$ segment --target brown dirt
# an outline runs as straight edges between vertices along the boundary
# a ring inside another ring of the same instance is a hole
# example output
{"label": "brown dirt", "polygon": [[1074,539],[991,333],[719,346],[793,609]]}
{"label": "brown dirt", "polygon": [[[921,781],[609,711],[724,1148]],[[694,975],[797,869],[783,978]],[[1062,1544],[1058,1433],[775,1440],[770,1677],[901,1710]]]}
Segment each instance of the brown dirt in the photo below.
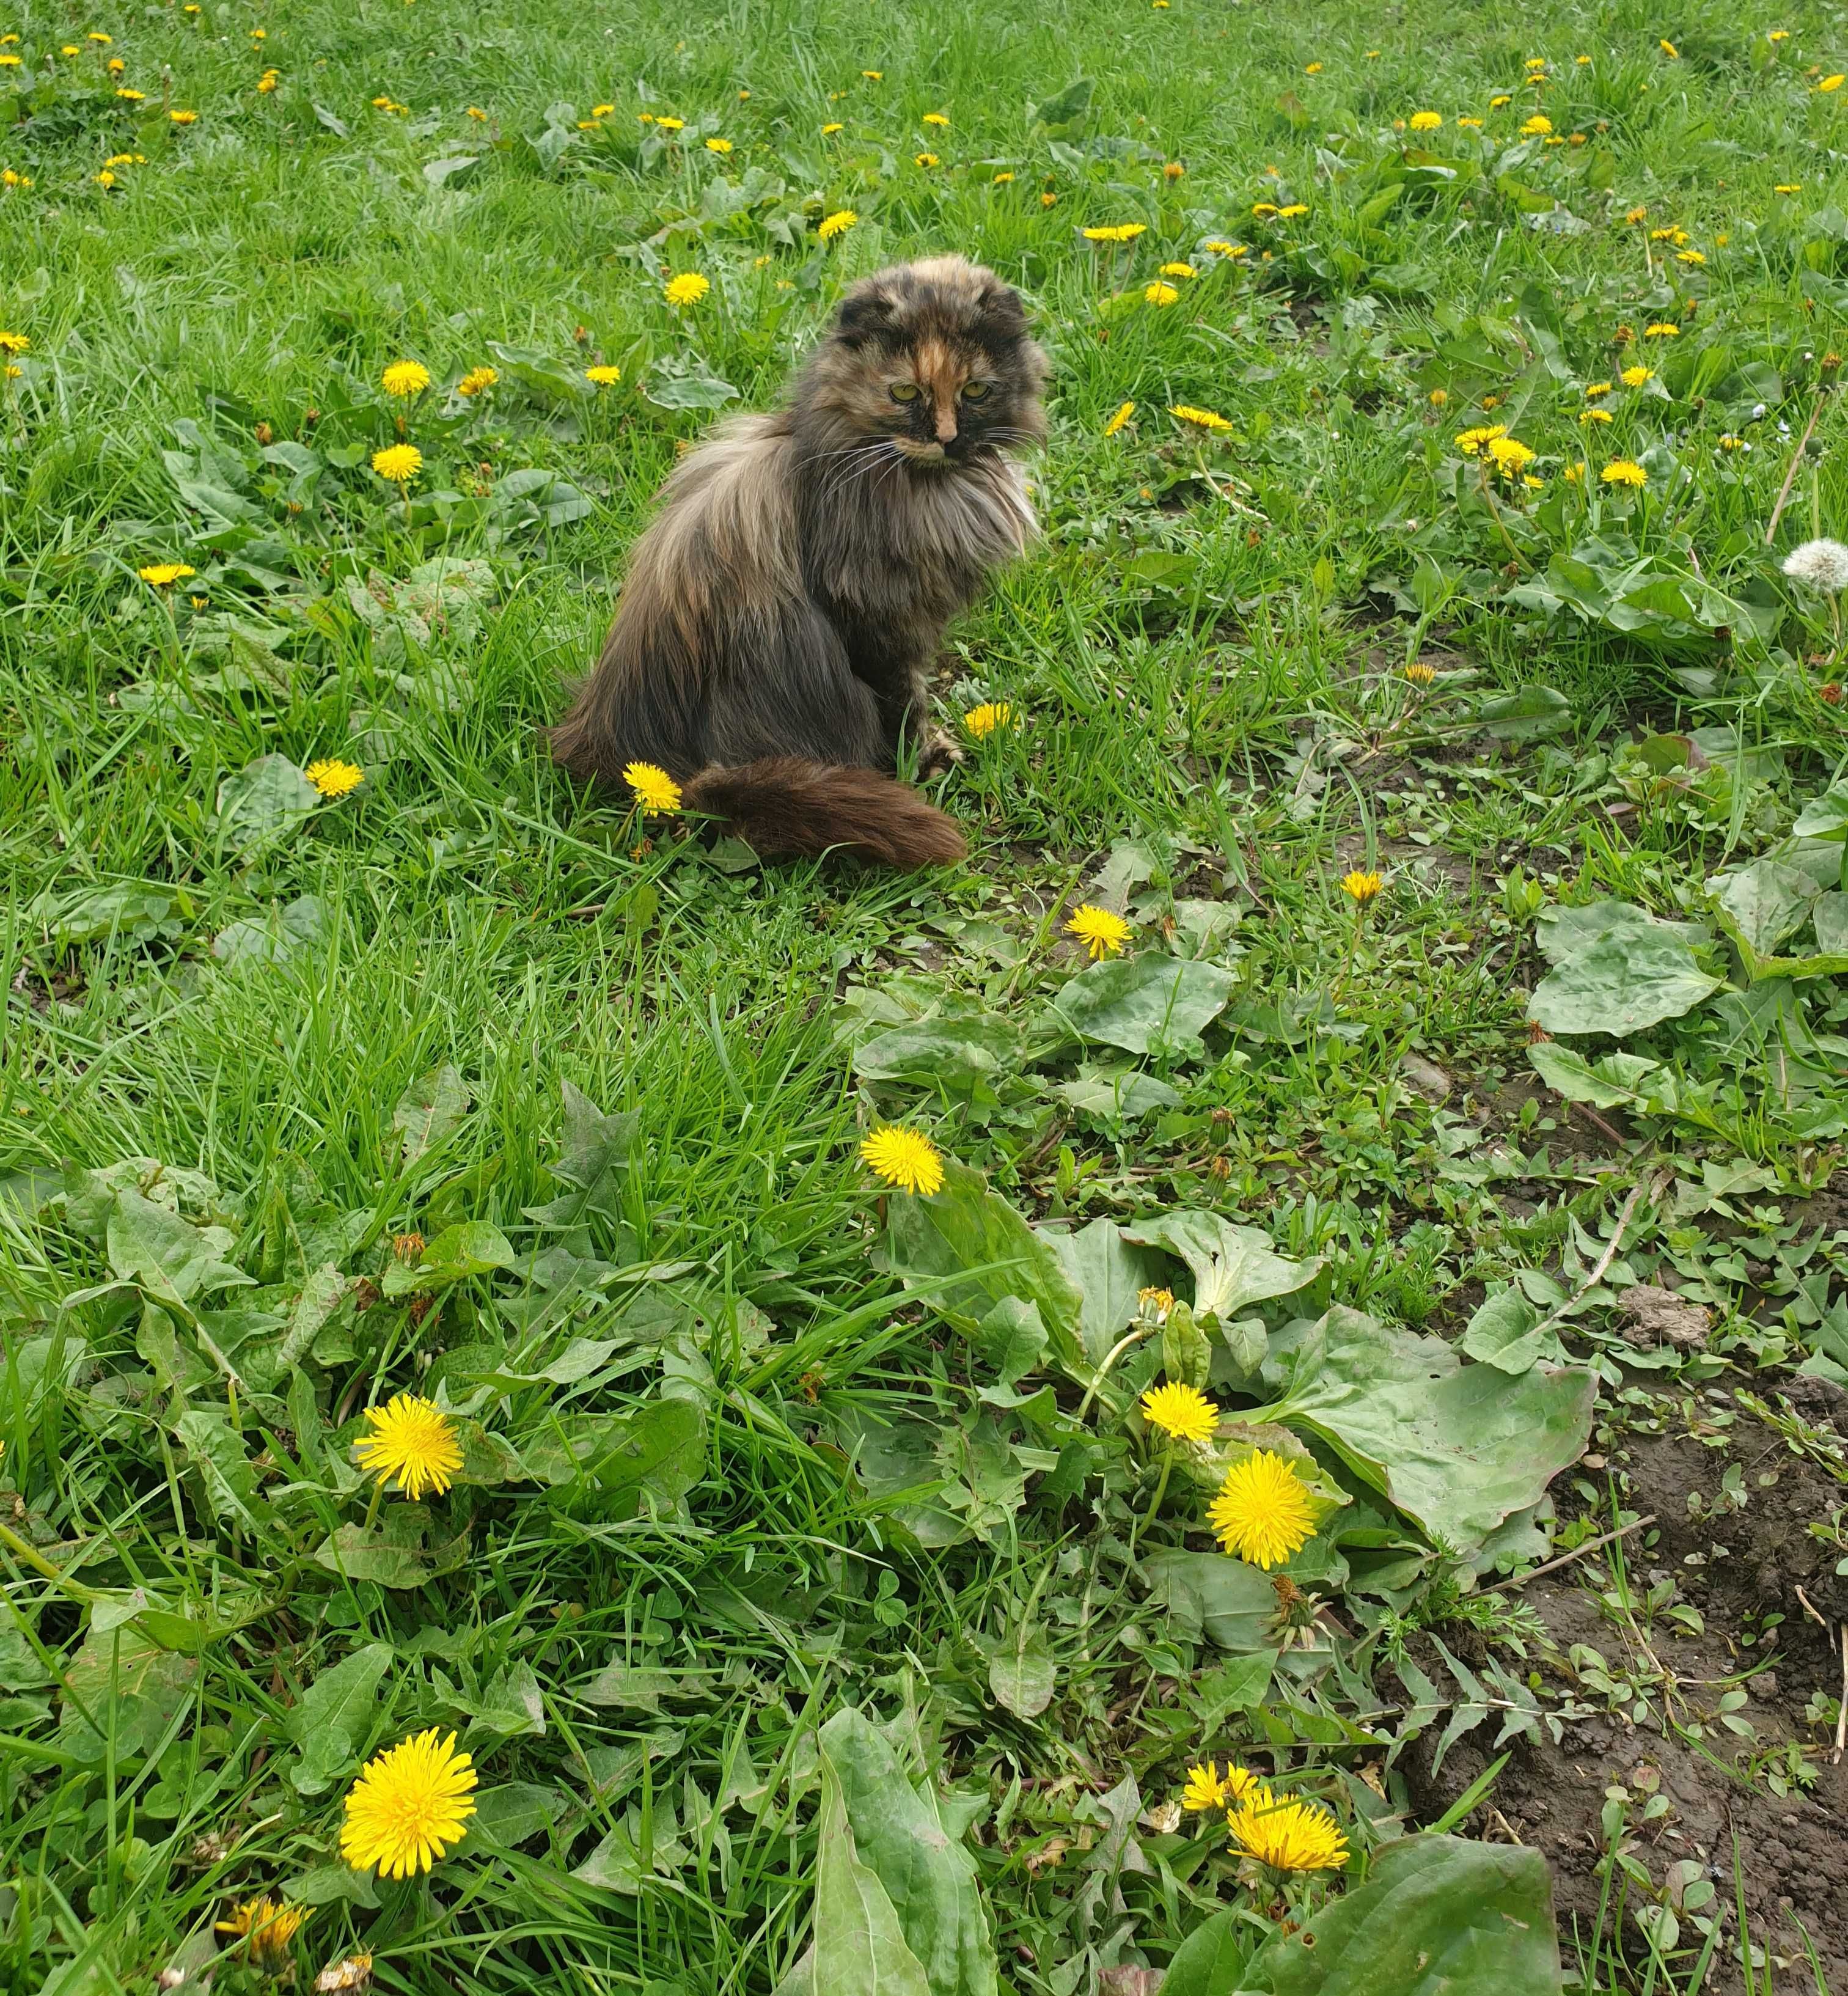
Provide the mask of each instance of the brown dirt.
{"label": "brown dirt", "polygon": [[[1626,1618],[1606,1599],[1616,1583],[1608,1553],[1595,1554],[1518,1592],[1545,1622],[1550,1649],[1539,1661],[1550,1693],[1567,1691],[1599,1713],[1565,1723],[1560,1742],[1521,1740],[1468,1830],[1540,1847],[1553,1864],[1565,1958],[1574,1960],[1574,1930],[1588,1946],[1599,1915],[1606,1789],[1625,1786],[1640,1808],[1653,1784],[1670,1801],[1667,1812],[1630,1829],[1632,1853],[1658,1889],[1676,1860],[1693,1859],[1712,1881],[1726,1927],[1702,1988],[1708,1996],[1733,1996],[1744,1988],[1733,1936],[1736,1836],[1753,1941],[1770,1946],[1779,1991],[1814,1989],[1799,1920],[1836,1996],[1848,1996],[1848,1764],[1831,1765],[1832,1729],[1805,1719],[1812,1694],[1841,1691],[1840,1625],[1848,1619],[1848,1577],[1834,1571],[1843,1548],[1812,1533],[1848,1504],[1848,1394],[1815,1380],[1790,1376],[1763,1395],[1775,1413],[1798,1417],[1806,1453],[1726,1395],[1659,1400],[1625,1409],[1631,1425],[1600,1436],[1579,1475],[1607,1486],[1600,1529],[1610,1526],[1609,1483],[1626,1513],[1656,1516],[1659,1524],[1622,1542],[1632,1600],[1668,1579],[1705,1622],[1705,1631],[1680,1629],[1662,1609]],[[1494,1758],[1488,1726],[1457,1743],[1433,1776],[1430,1766],[1440,1725],[1413,1742],[1402,1764],[1418,1817],[1434,1820]],[[1702,1727],[1699,1741],[1618,1710],[1571,1671],[1566,1656],[1575,1643],[1595,1647],[1616,1675],[1668,1677],[1675,1717]],[[1815,1778],[1779,1796],[1765,1778],[1776,1747],[1800,1743]],[[1756,1729],[1755,1742],[1728,1730],[1717,1719],[1721,1695],[1749,1671],[1742,1717]],[[1628,1922],[1623,1949],[1633,1962],[1644,1955],[1640,1936]],[[1784,1617],[1764,1642],[1748,1643],[1774,1613]],[[1565,1511],[1580,1502],[1563,1479],[1556,1492]],[[1722,1484],[1735,1464],[1736,1508]],[[1702,1937],[1684,1918],[1682,1945]],[[1828,1627],[1805,1612],[1798,1587]]]}

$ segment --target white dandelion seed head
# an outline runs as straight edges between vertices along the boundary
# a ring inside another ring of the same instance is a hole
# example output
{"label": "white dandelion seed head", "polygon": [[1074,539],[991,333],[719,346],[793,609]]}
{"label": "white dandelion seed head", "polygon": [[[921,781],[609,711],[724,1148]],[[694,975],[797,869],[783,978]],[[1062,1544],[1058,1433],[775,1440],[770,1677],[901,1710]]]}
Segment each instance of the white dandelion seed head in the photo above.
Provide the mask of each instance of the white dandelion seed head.
{"label": "white dandelion seed head", "polygon": [[1811,540],[1798,546],[1785,559],[1782,565],[1784,573],[1793,580],[1833,595],[1848,588],[1848,545],[1827,538]]}

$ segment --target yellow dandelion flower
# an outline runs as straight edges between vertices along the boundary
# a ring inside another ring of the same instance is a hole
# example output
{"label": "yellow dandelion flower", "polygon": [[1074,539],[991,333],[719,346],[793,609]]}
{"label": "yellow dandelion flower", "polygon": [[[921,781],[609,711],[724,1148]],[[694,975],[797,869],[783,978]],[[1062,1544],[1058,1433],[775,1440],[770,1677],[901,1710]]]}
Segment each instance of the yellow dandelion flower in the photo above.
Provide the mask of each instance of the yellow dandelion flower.
{"label": "yellow dandelion flower", "polygon": [[395,397],[408,398],[428,387],[431,377],[426,367],[417,361],[404,360],[387,365],[381,376],[381,384],[386,393]]}
{"label": "yellow dandelion flower", "polygon": [[235,1905],[229,1916],[214,1923],[215,1932],[241,1939],[243,1945],[238,1951],[252,1965],[275,1968],[286,1961],[294,1936],[309,1917],[307,1908],[287,1901],[279,1902],[265,1895]]}
{"label": "yellow dandelion flower", "polygon": [[1656,322],[1647,325],[1644,329],[1644,337],[1655,339],[1679,337],[1680,326],[1674,322]]}
{"label": "yellow dandelion flower", "polygon": [[1093,962],[1100,961],[1105,955],[1120,954],[1132,932],[1130,925],[1116,913],[1089,903],[1079,906],[1065,924],[1065,932],[1082,943]]}
{"label": "yellow dandelion flower", "polygon": [[1139,1289],[1137,1296],[1138,1305],[1144,1313],[1154,1316],[1158,1322],[1165,1322],[1168,1315],[1174,1307],[1175,1299],[1172,1292],[1166,1288],[1151,1285]]}
{"label": "yellow dandelion flower", "polygon": [[458,1752],[453,1732],[443,1740],[434,1727],[373,1757],[362,1771],[346,1798],[340,1842],[341,1856],[356,1870],[377,1870],[384,1877],[402,1879],[428,1870],[465,1836],[467,1820],[477,1810],[473,1793],[479,1781],[468,1753]]}
{"label": "yellow dandelion flower", "polygon": [[859,1152],[864,1164],[887,1186],[927,1197],[940,1191],[944,1180],[942,1155],[936,1145],[921,1132],[905,1127],[886,1125],[876,1127],[862,1141]]}
{"label": "yellow dandelion flower", "polygon": [[856,225],[859,220],[858,213],[850,209],[844,208],[825,215],[817,227],[817,235],[822,242],[831,242],[843,235]]}
{"label": "yellow dandelion flower", "polygon": [[682,809],[681,786],[668,773],[655,764],[638,761],[627,764],[622,775],[640,807],[654,815],[673,815]]}
{"label": "yellow dandelion flower", "polygon": [[826,136],[837,135],[844,129],[844,126],[838,122],[824,124],[821,129],[821,135]]}
{"label": "yellow dandelion flower", "polygon": [[862,79],[874,81],[883,81],[883,72],[877,70],[866,69],[860,73]]}
{"label": "yellow dandelion flower", "polygon": [[1537,454],[1530,446],[1516,439],[1504,436],[1492,440],[1486,445],[1484,454],[1502,477],[1511,478],[1523,473]]}
{"label": "yellow dandelion flower", "polygon": [[1129,422],[1135,413],[1137,404],[1132,401],[1126,401],[1119,406],[1103,426],[1103,435],[1107,438],[1118,434]]}
{"label": "yellow dandelion flower", "polygon": [[1227,259],[1242,256],[1248,253],[1247,246],[1223,239],[1210,239],[1203,245],[1207,251]]}
{"label": "yellow dandelion flower", "polygon": [[1230,432],[1234,427],[1230,420],[1211,411],[1191,405],[1170,405],[1168,413],[1177,419],[1213,432]]}
{"label": "yellow dandelion flower", "polygon": [[376,474],[387,481],[404,486],[415,479],[422,469],[423,459],[420,450],[408,443],[390,446],[374,453],[370,463]]}
{"label": "yellow dandelion flower", "polygon": [[1282,206],[1275,212],[1278,220],[1287,220],[1299,217],[1309,212],[1308,205],[1302,203],[1292,203]]}
{"label": "yellow dandelion flower", "polygon": [[1592,407],[1580,411],[1578,420],[1582,424],[1610,424],[1614,419],[1610,411],[1601,408]]}
{"label": "yellow dandelion flower", "polygon": [[1277,204],[1265,201],[1260,201],[1252,205],[1251,212],[1254,217],[1262,219],[1274,217],[1280,212]]}
{"label": "yellow dandelion flower", "polygon": [[1344,1833],[1327,1812],[1299,1799],[1274,1798],[1268,1790],[1259,1788],[1251,1792],[1230,1816],[1229,1828],[1234,1847],[1275,1870],[1308,1872],[1340,1869],[1347,1864],[1348,1852]]}
{"label": "yellow dandelion flower", "polygon": [[1145,1391],[1140,1404],[1145,1420],[1175,1440],[1202,1443],[1211,1439],[1217,1426],[1220,1411],[1215,1403],[1191,1385],[1171,1382]]}
{"label": "yellow dandelion flower", "polygon": [[1473,130],[1479,130],[1484,128],[1485,120],[1480,117],[1469,115],[1459,115],[1455,121],[1459,128]]}
{"label": "yellow dandelion flower", "polygon": [[996,173],[993,177],[991,184],[999,186],[1013,184],[1016,177],[1013,172],[1006,170]]}
{"label": "yellow dandelion flower", "polygon": [[483,108],[470,105],[466,108],[466,114],[470,119],[479,122],[488,122],[489,114]]}
{"label": "yellow dandelion flower", "polygon": [[1414,113],[1409,121],[1410,130],[1414,132],[1422,132],[1436,130],[1442,126],[1444,121],[1441,115],[1432,111],[1426,110]]}
{"label": "yellow dandelion flower", "polygon": [[1186,170],[1184,163],[1178,161],[1165,162],[1162,171],[1165,180],[1171,183],[1177,181],[1186,175]]}
{"label": "yellow dandelion flower", "polygon": [[140,579],[156,588],[170,587],[174,583],[195,574],[196,571],[191,566],[178,563],[164,563],[140,567],[137,572]]}
{"label": "yellow dandelion flower", "polygon": [[1654,370],[1639,365],[1623,370],[1620,378],[1626,386],[1633,388],[1640,387],[1654,377]]}
{"label": "yellow dandelion flower", "polygon": [[1437,675],[1435,667],[1426,661],[1413,661],[1404,667],[1404,676],[1409,683],[1422,688],[1429,687],[1433,683]]}
{"label": "yellow dandelion flower", "polygon": [[1671,59],[1678,59],[1678,49],[1670,41],[1664,38],[1659,40],[1659,47],[1666,56]]}
{"label": "yellow dandelion flower", "polygon": [[1220,1490],[1208,1509],[1208,1523],[1227,1553],[1266,1570],[1284,1563],[1315,1534],[1315,1516],[1309,1492],[1292,1464],[1281,1456],[1261,1448],[1227,1471]]}
{"label": "yellow dandelion flower", "polygon": [[278,88],[279,76],[277,72],[267,71],[259,80],[256,87],[260,94],[274,94]]}
{"label": "yellow dandelion flower", "polygon": [[1790,31],[1781,29],[1769,31],[1767,38],[1774,45],[1789,38]]}
{"label": "yellow dandelion flower", "polygon": [[464,374],[456,384],[456,392],[466,398],[473,398],[496,384],[498,380],[497,370],[490,367],[482,365],[472,369]]}
{"label": "yellow dandelion flower", "polygon": [[663,295],[667,304],[677,308],[696,305],[707,296],[711,288],[710,280],[703,274],[697,272],[685,272],[673,276],[665,287]]}
{"label": "yellow dandelion flower", "polygon": [[1127,222],[1117,224],[1089,226],[1082,229],[1081,233],[1085,239],[1090,241],[1120,245],[1132,242],[1145,232],[1148,225],[1141,222]]}
{"label": "yellow dandelion flower", "polygon": [[1512,96],[1508,94],[1499,94],[1491,97],[1489,102],[1491,109],[1503,108],[1512,102]]}
{"label": "yellow dandelion flower", "polygon": [[658,128],[672,133],[677,132],[684,128],[684,120],[675,117],[662,115],[656,117],[654,122]]}
{"label": "yellow dandelion flower", "polygon": [[1180,293],[1175,286],[1163,281],[1156,281],[1150,284],[1144,288],[1144,295],[1145,301],[1158,307],[1167,307],[1178,301]]}
{"label": "yellow dandelion flower", "polygon": [[921,122],[924,126],[941,129],[948,127],[951,122],[948,116],[938,112],[923,115]]}
{"label": "yellow dandelion flower", "polygon": [[728,154],[734,150],[733,142],[721,136],[710,136],[704,142],[704,149],[716,155],[722,156]]}
{"label": "yellow dandelion flower", "polygon": [[119,87],[114,94],[119,99],[132,102],[145,102],[145,93],[136,89]]}
{"label": "yellow dandelion flower", "polygon": [[349,793],[363,780],[363,772],[359,766],[339,759],[323,759],[311,762],[304,770],[305,776],[325,799],[337,799]]}
{"label": "yellow dandelion flower", "polygon": [[1193,278],[1197,274],[1195,266],[1185,261],[1172,261],[1159,266],[1160,274],[1165,277],[1186,279]]}
{"label": "yellow dandelion flower", "polygon": [[322,1970],[312,1984],[315,1996],[363,1996],[372,1981],[373,1957],[369,1952],[345,1957]]}
{"label": "yellow dandelion flower", "polygon": [[1048,209],[1056,205],[1058,199],[1057,194],[1051,191],[1043,191],[1040,198],[1042,208]]}
{"label": "yellow dandelion flower", "polygon": [[1519,135],[1523,136],[1541,136],[1550,135],[1554,129],[1549,119],[1543,114],[1536,113],[1528,118],[1519,127]]}
{"label": "yellow dandelion flower", "polygon": [[1581,391],[1588,401],[1609,395],[1612,391],[1613,384],[1607,380],[1586,384]]}
{"label": "yellow dandelion flower", "polygon": [[941,163],[938,156],[931,152],[926,151],[919,153],[914,156],[914,163],[921,168],[927,169],[934,168]]}
{"label": "yellow dandelion flower", "polygon": [[1210,1760],[1189,1768],[1182,1796],[1182,1807],[1187,1811],[1201,1812],[1210,1812],[1223,1806],[1228,1797],[1225,1783],[1218,1773],[1216,1762]]}
{"label": "yellow dandelion flower", "polygon": [[174,108],[170,110],[168,114],[170,122],[177,126],[188,126],[198,122],[198,114],[195,110]]}
{"label": "yellow dandelion flower", "polygon": [[1340,889],[1358,907],[1362,907],[1378,896],[1383,889],[1383,877],[1378,872],[1357,869],[1351,871],[1339,883]]}
{"label": "yellow dandelion flower", "polygon": [[1707,260],[1703,253],[1692,249],[1686,249],[1678,252],[1677,260],[1685,265],[1694,267],[1704,265]]}
{"label": "yellow dandelion flower", "polygon": [[1794,195],[1802,191],[1802,183],[1786,183],[1774,185],[1774,194],[1782,196]]}
{"label": "yellow dandelion flower", "polygon": [[621,379],[621,370],[618,365],[604,363],[587,368],[583,371],[586,379],[599,387],[612,386]]}
{"label": "yellow dandelion flower", "polygon": [[1305,65],[1305,74],[1314,75],[1322,73],[1323,65],[1320,61],[1316,61]]}
{"label": "yellow dandelion flower", "polygon": [[1499,425],[1473,426],[1456,434],[1454,439],[1456,446],[1465,456],[1475,456],[1485,445],[1491,443],[1506,435],[1506,426]]}
{"label": "yellow dandelion flower", "polygon": [[1647,485],[1647,473],[1643,466],[1631,460],[1619,459],[1607,463],[1600,473],[1601,481],[1609,485],[1638,488]]}
{"label": "yellow dandelion flower", "polygon": [[1815,87],[1819,93],[1831,93],[1840,88],[1846,79],[1840,72],[1826,76],[1819,81]]}
{"label": "yellow dandelion flower", "polygon": [[405,1497],[415,1502],[428,1490],[439,1495],[448,1490],[463,1458],[450,1420],[432,1401],[401,1392],[384,1407],[369,1407],[363,1416],[373,1431],[354,1444],[354,1454],[362,1469],[385,1483],[395,1481]]}
{"label": "yellow dandelion flower", "polygon": [[1010,702],[986,702],[971,709],[962,716],[965,729],[972,738],[978,740],[985,739],[1012,724],[1013,715]]}

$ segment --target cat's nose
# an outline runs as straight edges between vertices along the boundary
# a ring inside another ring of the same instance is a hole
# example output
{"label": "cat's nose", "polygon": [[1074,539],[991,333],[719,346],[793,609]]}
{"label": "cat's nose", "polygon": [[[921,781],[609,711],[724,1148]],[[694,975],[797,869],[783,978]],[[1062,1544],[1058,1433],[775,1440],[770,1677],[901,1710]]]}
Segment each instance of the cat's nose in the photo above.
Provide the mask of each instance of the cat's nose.
{"label": "cat's nose", "polygon": [[957,435],[955,415],[953,405],[938,408],[935,415],[935,434],[938,442],[946,446],[955,439]]}

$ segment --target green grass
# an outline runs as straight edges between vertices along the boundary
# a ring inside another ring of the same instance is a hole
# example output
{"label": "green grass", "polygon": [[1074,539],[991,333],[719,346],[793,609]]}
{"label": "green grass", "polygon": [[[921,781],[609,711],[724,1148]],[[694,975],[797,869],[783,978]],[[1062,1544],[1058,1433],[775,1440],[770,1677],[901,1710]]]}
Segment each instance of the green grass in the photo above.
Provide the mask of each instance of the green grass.
{"label": "green grass", "polygon": [[[1428,1583],[1323,1585],[1358,1634],[1337,1671],[1325,1645],[1264,1716],[1213,1701],[1223,1657],[1151,1602],[1132,1522],[1147,1509],[1155,1464],[1115,1416],[1075,1418],[1078,1394],[1016,1405],[884,1241],[855,1147],[876,1118],[911,1121],[1037,1220],[1210,1208],[1327,1261],[1317,1305],[1451,1332],[1518,1270],[1576,1285],[1630,1182],[1671,1164],[1698,1180],[1703,1158],[1764,1168],[1753,1199],[1825,1183],[1844,1014],[1832,976],[1784,988],[1768,1034],[1763,1014],[1713,1013],[1632,1038],[1708,1094],[1679,1117],[1635,1107],[1613,1180],[1587,1162],[1588,1124],[1530,1092],[1526,989],[1544,968],[1529,950],[1537,882],[1564,903],[1611,896],[1712,924],[1705,882],[1787,834],[1848,744],[1827,607],[1778,574],[1776,559],[1841,519],[1840,420],[1819,356],[1848,342],[1839,146],[1848,95],[1817,91],[1847,61],[1823,9],[1794,9],[1782,43],[1710,7],[1554,5],[1506,22],[1425,0],[1403,24],[1334,5],[1312,22],[1196,0],[1026,9],[627,5],[499,17],[436,0],[0,15],[0,327],[29,339],[0,397],[0,1977],[14,1996],[143,1989],[171,1961],[196,1977],[228,1904],[273,1888],[313,1901],[303,1974],[361,1946],[386,1987],[769,1992],[807,1944],[815,1875],[815,1730],[832,1712],[908,1713],[917,1767],[940,1773],[971,1835],[1007,1985],[1086,1991],[1098,1968],[1158,1965],[1217,1905],[1254,1942],[1282,1902],[1187,1825],[1137,1829],[1149,1867],[1118,1872],[1103,1797],[1177,1794],[1188,1760],[1268,1748],[1359,1850],[1389,1809],[1341,1743],[1388,1600],[1395,1615]],[[953,634],[945,718],[986,698],[1018,717],[937,787],[976,856],[919,879],[761,867],[685,829],[572,794],[539,731],[593,653],[651,494],[708,418],[687,380],[776,394],[850,277],[893,260],[953,248],[993,263],[1027,297],[1051,354],[1052,444],[1032,470],[1047,535]],[[1081,1055],[1036,1044],[979,1082],[855,1079],[855,995],[1019,1031],[1075,967],[1069,907],[1103,899],[1131,915],[1140,948],[1213,955],[1236,988],[1208,1051],[1137,1058],[1173,1101],[1140,1119],[1094,1113],[1060,1093]],[[360,1409],[404,1389],[439,1390],[518,1450],[540,1451],[578,1418],[700,1409],[697,1461],[655,1504],[584,1481],[466,1484],[437,1503],[422,1587],[347,1580],[313,1557],[366,1515],[348,1444]],[[358,1761],[431,1725],[467,1735],[525,1835],[483,1830],[431,1881],[373,1891],[336,1865],[340,1797]],[[255,1285],[175,1297],[102,1221],[88,1172],[224,1229],[217,1251]],[[305,1788],[290,1712],[320,1674],[370,1643],[391,1660],[349,1752]],[[348,757],[367,781],[266,838],[239,829],[224,786],[263,758]],[[1719,602],[1551,618],[1530,589],[1594,540],[1661,590],[1706,583]],[[394,1236],[491,1223],[512,1262],[444,1288],[428,1313],[387,1294]],[[1726,782],[1657,783],[1625,754],[1633,736],[1726,726],[1770,752]],[[592,1206],[561,1233],[566,1090],[634,1119]],[[1710,1277],[1734,1354],[1778,1359],[1822,1316],[1794,1279],[1743,1327],[1730,1265]],[[401,503],[365,466],[398,433],[380,370],[408,356],[436,387],[401,413],[426,459]],[[1044,1631],[1057,1690],[1024,1718],[997,1702],[988,1649],[1031,1623]],[[1543,490],[1497,497],[1452,436],[1506,419],[1538,453]],[[1626,1272],[1722,1256],[1651,1198]],[[345,1279],[325,1340],[273,1365],[311,1270]],[[927,1433],[938,1448],[883,1482],[855,1472],[854,1437]],[[393,601],[420,565],[485,563],[415,623]],[[1650,364],[1646,390],[1618,387],[1575,484],[1585,382]],[[624,1659],[675,1674],[638,1705],[589,1702],[595,1673]],[[407,1144],[400,1105],[453,1071],[434,1142]],[[642,1849],[621,1886],[573,1877],[609,1832]],[[1515,120],[1540,104],[1585,143],[1513,153]],[[1771,552],[1765,527],[1817,395],[1825,405]],[[1539,686],[1557,698],[1536,727],[1496,719],[1495,696]],[[1030,107],[1096,78],[1089,108],[1050,134]],[[614,1347],[579,1380],[545,1378],[573,1337]],[[1601,463],[1638,456],[1650,473],[1632,501],[1599,490]],[[188,1645],[161,1647],[136,1588],[191,1621]],[[1205,1543],[1178,1489],[1150,1542]],[[1144,236],[1116,252],[1084,243],[1085,225],[1140,220]],[[1142,287],[1175,259],[1199,272],[1164,309]],[[1351,866],[1387,876],[1358,920],[1337,887]],[[661,275],[697,268],[709,298],[676,312]],[[1392,122],[1444,114],[1427,159]],[[1612,345],[1617,327],[1673,320],[1681,336]],[[1196,405],[1230,424],[1223,442],[1166,414]],[[831,250],[814,232],[826,212],[860,218]],[[151,588],[139,568],[184,562],[185,582]]]}

